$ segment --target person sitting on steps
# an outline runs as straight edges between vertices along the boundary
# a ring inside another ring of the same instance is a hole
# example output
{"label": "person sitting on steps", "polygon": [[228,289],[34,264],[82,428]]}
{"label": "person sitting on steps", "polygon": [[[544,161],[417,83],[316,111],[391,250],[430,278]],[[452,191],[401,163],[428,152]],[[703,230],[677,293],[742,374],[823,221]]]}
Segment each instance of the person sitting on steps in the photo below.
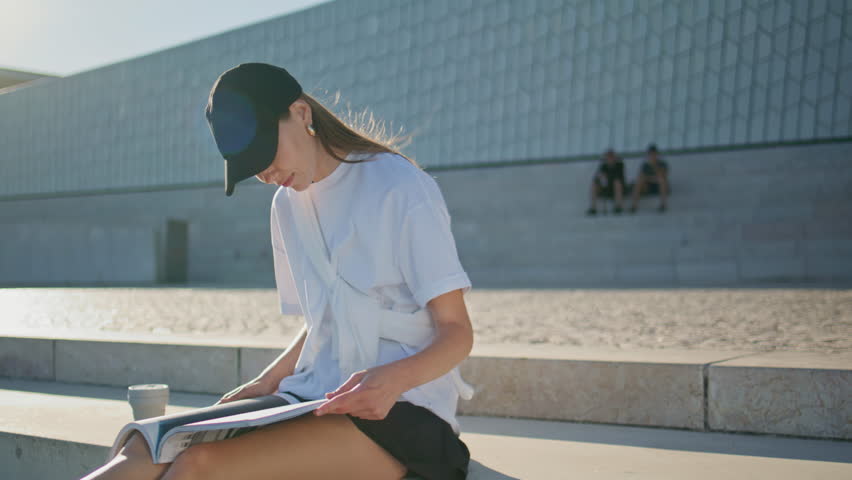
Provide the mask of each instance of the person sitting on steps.
{"label": "person sitting on steps", "polygon": [[[459,398],[469,400],[475,390],[462,379],[457,367],[470,353],[475,338],[464,298],[472,285],[459,260],[446,204],[437,181],[397,149],[398,139],[383,137],[380,131],[359,123],[349,125],[307,93],[284,68],[269,64],[242,63],[221,74],[210,91],[205,114],[216,144],[225,161],[225,196],[232,196],[236,183],[254,177],[262,183],[277,185],[267,211],[274,271],[281,313],[300,314],[305,323],[288,348],[255,378],[225,394],[216,404],[231,403],[232,408],[252,408],[259,402],[273,406],[327,399],[313,414],[263,426],[240,436],[188,446],[172,463],[154,464],[146,442],[135,433],[114,458],[82,480],[296,479],[398,480],[413,476],[427,480],[462,480],[467,477],[470,453],[462,438],[456,411]],[[178,415],[194,416],[195,409]]]}
{"label": "person sitting on steps", "polygon": [[670,186],[668,180],[668,167],[667,163],[658,157],[658,151],[655,144],[650,144],[647,150],[647,160],[642,163],[637,179],[632,188],[632,204],[629,211],[631,214],[637,211],[640,195],[647,195],[660,194],[660,203],[657,210],[661,213],[665,212],[667,208],[667,197],[670,191]]}
{"label": "person sitting on steps", "polygon": [[615,199],[615,204],[614,213],[619,215],[622,211],[622,201],[625,188],[624,173],[624,165],[622,159],[616,156],[615,151],[611,148],[605,152],[604,158],[596,172],[592,183],[591,196],[591,205],[586,214],[590,216],[597,215],[596,205],[598,196]]}

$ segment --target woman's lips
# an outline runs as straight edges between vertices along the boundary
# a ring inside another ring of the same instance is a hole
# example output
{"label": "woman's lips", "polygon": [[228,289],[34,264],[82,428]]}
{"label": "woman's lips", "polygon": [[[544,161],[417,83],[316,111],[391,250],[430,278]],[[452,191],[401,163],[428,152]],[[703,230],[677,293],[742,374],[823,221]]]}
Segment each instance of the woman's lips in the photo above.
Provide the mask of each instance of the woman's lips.
{"label": "woman's lips", "polygon": [[293,181],[295,174],[294,172],[281,186],[288,187],[290,186],[292,181]]}

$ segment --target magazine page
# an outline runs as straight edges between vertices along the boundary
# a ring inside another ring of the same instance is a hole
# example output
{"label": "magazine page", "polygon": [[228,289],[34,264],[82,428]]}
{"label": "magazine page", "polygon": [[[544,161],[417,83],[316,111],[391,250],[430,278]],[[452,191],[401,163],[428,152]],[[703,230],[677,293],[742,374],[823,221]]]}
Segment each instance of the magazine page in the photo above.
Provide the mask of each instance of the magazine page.
{"label": "magazine page", "polygon": [[174,461],[178,454],[191,446],[196,444],[233,438],[252,431],[261,426],[297,417],[315,410],[329,400],[323,399],[287,405],[197,421],[172,428],[163,436],[158,449],[155,464],[166,463]]}
{"label": "magazine page", "polygon": [[196,408],[189,411],[175,413],[133,421],[124,426],[119,433],[110,451],[109,459],[113,458],[134,431],[139,431],[145,439],[155,461],[163,438],[167,433],[176,427],[190,423],[211,419],[226,417],[251,411],[263,410],[264,406],[269,407],[264,403],[262,397],[239,402],[231,402]]}
{"label": "magazine page", "polygon": [[113,459],[129,439],[132,433],[138,431],[143,437],[148,445],[149,451],[153,452],[157,450],[158,445],[160,438],[159,422],[154,420],[148,419],[129,423],[122,428],[116,438],[110,450],[108,460]]}

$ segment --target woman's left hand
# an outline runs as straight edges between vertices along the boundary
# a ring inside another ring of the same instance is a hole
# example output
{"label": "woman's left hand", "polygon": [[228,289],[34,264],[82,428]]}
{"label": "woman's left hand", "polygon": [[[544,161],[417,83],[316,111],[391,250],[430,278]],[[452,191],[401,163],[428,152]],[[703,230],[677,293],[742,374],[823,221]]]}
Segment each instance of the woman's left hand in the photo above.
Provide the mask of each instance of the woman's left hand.
{"label": "woman's left hand", "polygon": [[329,401],[313,412],[317,415],[332,414],[349,414],[356,417],[369,420],[380,420],[385,418],[400,396],[405,391],[393,370],[386,365],[382,365],[372,368],[356,372],[342,385],[333,392],[326,393],[326,397]]}

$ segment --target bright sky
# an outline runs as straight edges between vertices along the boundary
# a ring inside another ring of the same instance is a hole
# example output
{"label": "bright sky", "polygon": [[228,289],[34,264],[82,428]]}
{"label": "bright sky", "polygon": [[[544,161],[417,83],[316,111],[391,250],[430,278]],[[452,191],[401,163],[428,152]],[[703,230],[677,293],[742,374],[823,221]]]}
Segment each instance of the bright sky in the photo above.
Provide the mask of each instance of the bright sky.
{"label": "bright sky", "polygon": [[65,76],[146,54],[314,6],[330,0],[241,0],[228,2],[216,0],[0,0],[0,68]]}

